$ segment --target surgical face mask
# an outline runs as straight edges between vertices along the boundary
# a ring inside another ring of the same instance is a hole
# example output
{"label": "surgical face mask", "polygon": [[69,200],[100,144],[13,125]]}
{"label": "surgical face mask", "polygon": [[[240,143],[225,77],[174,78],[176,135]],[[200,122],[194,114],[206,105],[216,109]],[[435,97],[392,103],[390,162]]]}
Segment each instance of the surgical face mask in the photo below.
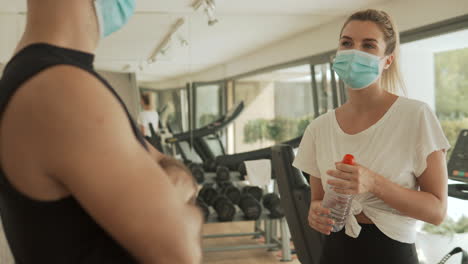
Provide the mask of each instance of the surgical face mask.
{"label": "surgical face mask", "polygon": [[123,27],[127,23],[129,19],[133,14],[135,9],[135,0],[94,0],[96,13],[98,19],[100,35],[102,38],[107,36],[117,31]]}
{"label": "surgical face mask", "polygon": [[338,51],[333,64],[333,69],[344,83],[351,88],[357,90],[365,88],[375,82],[379,77],[381,73],[380,64],[381,58],[377,56],[368,53],[352,49],[354,50],[348,50]]}

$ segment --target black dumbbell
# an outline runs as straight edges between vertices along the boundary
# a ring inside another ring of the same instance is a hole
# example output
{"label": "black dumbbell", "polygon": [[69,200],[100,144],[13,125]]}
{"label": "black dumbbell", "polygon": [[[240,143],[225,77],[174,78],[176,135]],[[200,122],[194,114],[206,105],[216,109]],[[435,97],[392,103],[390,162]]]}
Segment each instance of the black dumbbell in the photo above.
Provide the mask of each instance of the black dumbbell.
{"label": "black dumbbell", "polygon": [[280,199],[278,195],[274,193],[268,193],[270,194],[266,194],[263,198],[263,203],[264,207],[268,209],[270,212],[270,217],[273,218],[281,218],[284,216],[284,212],[282,208],[280,203]]}
{"label": "black dumbbell", "polygon": [[218,166],[216,169],[216,179],[215,179],[217,183],[220,183],[230,181],[230,172],[228,168],[223,166]]}
{"label": "black dumbbell", "polygon": [[198,195],[198,197],[202,199],[208,206],[212,206],[215,200],[218,195],[218,193],[217,191],[212,184],[205,184],[200,191]]}
{"label": "black dumbbell", "polygon": [[216,171],[217,165],[216,161],[215,160],[207,159],[203,164],[205,171],[214,172]]}
{"label": "black dumbbell", "polygon": [[218,191],[219,193],[224,195],[230,199],[232,203],[237,204],[238,204],[240,200],[241,194],[240,190],[236,187],[230,182],[223,182],[218,184]]}
{"label": "black dumbbell", "polygon": [[196,181],[200,184],[204,182],[205,178],[205,172],[202,165],[201,164],[191,163],[187,165],[187,166],[191,172]]}
{"label": "black dumbbell", "polygon": [[236,213],[236,209],[234,204],[230,201],[230,199],[223,195],[218,195],[215,200],[213,206],[217,214],[218,218],[218,220],[223,222],[228,221],[232,221]]}
{"label": "black dumbbell", "polygon": [[262,198],[263,194],[263,191],[260,187],[256,186],[246,186],[242,188],[242,193],[244,193],[251,194],[256,200],[260,202]]}
{"label": "black dumbbell", "polygon": [[243,213],[245,218],[249,220],[257,220],[261,215],[262,211],[262,207],[259,201],[258,202],[254,196],[253,198],[253,195],[247,193],[243,193],[240,198],[240,200],[238,204]]}
{"label": "black dumbbell", "polygon": [[206,222],[208,218],[210,213],[208,205],[207,205],[199,196],[196,201],[196,203],[201,210],[204,216],[205,222]]}

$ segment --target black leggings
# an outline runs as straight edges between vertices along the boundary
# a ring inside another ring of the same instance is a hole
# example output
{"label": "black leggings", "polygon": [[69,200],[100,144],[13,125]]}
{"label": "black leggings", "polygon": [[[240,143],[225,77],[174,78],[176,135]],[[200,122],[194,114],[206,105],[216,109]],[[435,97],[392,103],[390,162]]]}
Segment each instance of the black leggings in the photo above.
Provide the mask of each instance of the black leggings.
{"label": "black leggings", "polygon": [[419,264],[414,242],[413,244],[402,243],[388,237],[384,234],[373,224],[360,224],[362,229],[358,238],[352,238],[345,234],[344,227],[340,232],[334,233],[326,237],[324,247],[322,253],[321,264],[352,264],[356,263],[363,264],[369,263],[376,264]]}

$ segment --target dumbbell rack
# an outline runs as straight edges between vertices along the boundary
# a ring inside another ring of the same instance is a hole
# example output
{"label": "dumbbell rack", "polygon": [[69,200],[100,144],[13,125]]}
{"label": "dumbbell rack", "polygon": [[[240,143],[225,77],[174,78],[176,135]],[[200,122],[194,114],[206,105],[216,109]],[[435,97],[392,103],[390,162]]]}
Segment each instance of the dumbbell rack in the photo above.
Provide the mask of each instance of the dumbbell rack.
{"label": "dumbbell rack", "polygon": [[[254,230],[253,232],[245,233],[223,233],[203,236],[203,239],[234,237],[242,237],[246,236],[261,237],[265,238],[265,244],[249,244],[234,246],[225,246],[204,248],[203,251],[206,252],[233,251],[264,248],[270,251],[281,249],[282,251],[282,255],[281,262],[292,261],[290,243],[290,237],[286,220],[284,217],[277,219],[273,219],[269,217],[269,211],[262,206],[262,213],[258,220],[255,221]],[[216,212],[210,207],[210,214],[205,224],[216,223],[229,223],[227,222],[222,222],[218,221]],[[250,221],[245,219],[240,209],[236,206],[236,214],[231,222]],[[216,173],[205,173],[205,183],[211,183],[215,181]],[[231,182],[236,182],[241,181],[240,177],[234,174],[231,178]],[[277,227],[278,223],[281,230],[281,237],[278,236]],[[275,188],[275,192],[277,193],[277,188]],[[262,226],[262,221],[263,223],[263,229]]]}

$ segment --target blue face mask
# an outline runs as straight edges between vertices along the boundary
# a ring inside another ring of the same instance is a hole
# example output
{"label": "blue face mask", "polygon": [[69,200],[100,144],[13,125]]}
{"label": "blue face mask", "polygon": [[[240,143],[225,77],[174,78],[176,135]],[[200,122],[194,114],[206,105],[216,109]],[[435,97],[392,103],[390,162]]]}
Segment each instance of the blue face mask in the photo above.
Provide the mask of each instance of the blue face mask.
{"label": "blue face mask", "polygon": [[381,58],[379,57],[368,53],[352,49],[354,50],[348,50],[338,51],[333,64],[333,69],[344,83],[351,88],[358,90],[368,87],[378,79],[380,75],[380,70],[379,66]]}
{"label": "blue face mask", "polygon": [[117,31],[123,27],[127,23],[129,19],[133,14],[135,9],[135,0],[95,0],[95,7],[99,25],[100,35],[101,37],[105,37]]}

